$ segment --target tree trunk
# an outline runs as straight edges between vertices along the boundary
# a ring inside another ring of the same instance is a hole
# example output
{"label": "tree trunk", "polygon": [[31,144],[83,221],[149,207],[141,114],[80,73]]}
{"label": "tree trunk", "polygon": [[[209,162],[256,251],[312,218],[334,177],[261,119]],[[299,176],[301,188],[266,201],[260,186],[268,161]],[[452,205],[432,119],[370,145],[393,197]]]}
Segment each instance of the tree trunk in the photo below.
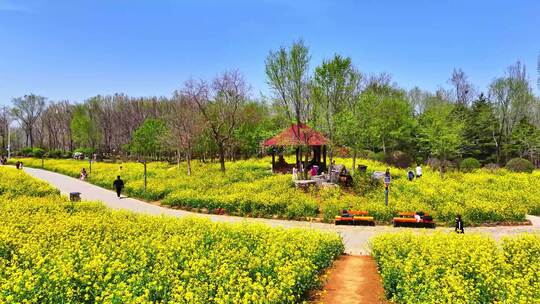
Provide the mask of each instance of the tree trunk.
{"label": "tree trunk", "polygon": [[147,162],[145,158],[143,163],[144,169],[144,191],[146,191],[147,185]]}
{"label": "tree trunk", "polygon": [[219,154],[220,168],[221,172],[225,173],[225,151],[223,145],[220,145],[219,148]]}
{"label": "tree trunk", "polygon": [[181,168],[180,167],[180,151],[181,150],[177,149],[177,169]]}
{"label": "tree trunk", "polygon": [[190,176],[191,174],[191,153],[189,150],[186,154],[187,166],[187,175]]}
{"label": "tree trunk", "polygon": [[357,151],[355,150],[353,150],[352,162],[352,166],[351,171],[352,172],[354,173],[355,171],[356,163]]}

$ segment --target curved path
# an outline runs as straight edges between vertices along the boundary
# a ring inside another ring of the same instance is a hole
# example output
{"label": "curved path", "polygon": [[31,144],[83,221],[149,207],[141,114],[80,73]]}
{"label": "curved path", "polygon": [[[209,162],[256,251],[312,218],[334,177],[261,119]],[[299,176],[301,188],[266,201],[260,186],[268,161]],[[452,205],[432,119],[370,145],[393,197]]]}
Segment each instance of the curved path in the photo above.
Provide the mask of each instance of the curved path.
{"label": "curved path", "polygon": [[[310,228],[325,231],[331,231],[339,233],[343,238],[346,253],[354,255],[364,255],[369,254],[368,239],[380,233],[410,230],[412,228],[394,228],[390,226],[367,227],[361,226],[336,226],[331,224],[296,221],[250,218],[232,216],[203,214],[174,209],[166,208],[131,198],[118,199],[115,192],[57,173],[40,169],[30,168],[23,168],[26,172],[35,177],[51,184],[60,190],[62,194],[67,195],[71,192],[82,192],[81,197],[85,200],[100,200],[107,206],[114,209],[123,209],[141,213],[156,215],[165,215],[178,217],[193,216],[205,217],[217,222],[252,222],[263,223],[278,227],[293,228]],[[503,236],[525,232],[540,232],[540,217],[529,216],[533,226],[507,226],[466,228],[466,233],[473,232],[487,233],[498,239]],[[434,230],[451,232],[452,228],[440,227]],[[412,229],[417,232],[424,229]]]}

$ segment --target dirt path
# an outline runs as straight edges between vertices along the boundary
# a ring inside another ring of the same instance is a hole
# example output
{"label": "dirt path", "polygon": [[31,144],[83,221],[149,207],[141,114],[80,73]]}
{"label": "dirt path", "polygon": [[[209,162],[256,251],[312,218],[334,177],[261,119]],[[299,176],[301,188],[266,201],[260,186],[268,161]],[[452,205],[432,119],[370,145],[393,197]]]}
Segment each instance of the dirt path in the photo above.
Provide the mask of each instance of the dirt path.
{"label": "dirt path", "polygon": [[327,279],[323,290],[320,296],[314,300],[314,303],[337,304],[372,304],[387,303],[384,299],[384,291],[380,276],[377,271],[375,262],[371,256],[358,256],[344,255],[335,261],[333,266],[327,273]]}

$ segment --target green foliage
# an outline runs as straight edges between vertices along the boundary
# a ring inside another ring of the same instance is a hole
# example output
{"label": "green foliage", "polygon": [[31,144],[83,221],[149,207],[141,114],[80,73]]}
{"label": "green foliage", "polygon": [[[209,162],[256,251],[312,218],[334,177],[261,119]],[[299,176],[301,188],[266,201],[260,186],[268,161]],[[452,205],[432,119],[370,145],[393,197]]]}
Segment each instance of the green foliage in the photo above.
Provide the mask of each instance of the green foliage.
{"label": "green foliage", "polygon": [[21,150],[23,156],[28,157],[32,157],[33,155],[33,149],[30,147],[25,147],[27,148],[23,148],[22,151]]}
{"label": "green foliage", "polygon": [[495,107],[481,94],[477,101],[475,101],[465,117],[463,132],[463,142],[461,146],[461,149],[465,157],[473,157],[483,163],[496,162],[496,143],[493,136],[497,134],[497,120],[495,114]]}
{"label": "green foliage", "polygon": [[101,138],[101,134],[99,128],[98,122],[91,115],[87,107],[83,105],[77,105],[74,109],[73,117],[70,126],[72,135],[74,142],[81,146],[89,147],[94,149],[98,147]]}
{"label": "green foliage", "polygon": [[540,299],[540,280],[537,274],[540,269],[540,235],[525,235],[504,239],[501,249],[493,239],[478,235],[464,235],[440,233],[430,234],[394,233],[377,236],[372,242],[372,253],[377,263],[388,300],[397,303],[444,303],[449,302],[458,304],[477,303],[537,303]]}
{"label": "green foliage", "polygon": [[160,120],[152,119],[147,119],[134,133],[129,148],[131,152],[142,157],[146,157],[159,152],[163,145],[163,136],[166,132],[166,127],[164,123]]}
{"label": "green foliage", "polygon": [[476,159],[471,157],[463,159],[460,163],[460,170],[464,172],[471,172],[475,170],[480,168],[481,166],[480,162]]}
{"label": "green foliage", "polygon": [[49,158],[63,158],[64,152],[64,151],[56,149],[55,149],[47,152],[46,155]]}
{"label": "green foliage", "polygon": [[506,169],[507,169],[514,172],[519,172],[532,173],[535,167],[534,166],[531,162],[525,159],[521,158],[512,158],[506,165]]}
{"label": "green foliage", "polygon": [[45,156],[45,150],[41,148],[33,148],[32,151],[32,156],[37,158],[41,158]]}
{"label": "green foliage", "polygon": [[444,161],[450,157],[459,154],[459,148],[461,141],[461,134],[462,124],[452,116],[453,106],[450,104],[442,103],[433,106],[424,112],[420,119],[419,136],[419,140],[424,148],[432,155],[437,157]]}

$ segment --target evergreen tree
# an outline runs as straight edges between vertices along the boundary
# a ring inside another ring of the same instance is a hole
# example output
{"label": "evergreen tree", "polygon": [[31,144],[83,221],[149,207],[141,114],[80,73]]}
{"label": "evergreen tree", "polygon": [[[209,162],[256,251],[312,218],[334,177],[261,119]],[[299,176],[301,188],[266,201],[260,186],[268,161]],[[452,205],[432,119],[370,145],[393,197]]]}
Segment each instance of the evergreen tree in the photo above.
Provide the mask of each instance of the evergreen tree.
{"label": "evergreen tree", "polygon": [[483,94],[480,94],[479,98],[474,102],[470,110],[464,118],[463,143],[461,148],[464,157],[473,157],[483,163],[495,162],[496,148],[496,144],[495,139],[498,138],[497,129],[497,120],[494,106],[487,100]]}

